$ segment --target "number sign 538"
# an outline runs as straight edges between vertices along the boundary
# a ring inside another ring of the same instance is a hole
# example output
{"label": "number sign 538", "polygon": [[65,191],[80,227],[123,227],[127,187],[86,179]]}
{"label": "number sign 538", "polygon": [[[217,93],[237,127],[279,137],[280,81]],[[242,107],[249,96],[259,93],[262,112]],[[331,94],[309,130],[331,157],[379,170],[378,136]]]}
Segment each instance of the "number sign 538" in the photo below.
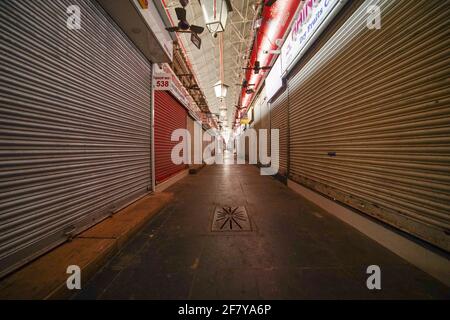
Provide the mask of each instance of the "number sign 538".
{"label": "number sign 538", "polygon": [[154,77],[154,89],[157,90],[170,90],[171,84],[171,79],[170,75],[166,75],[156,74]]}

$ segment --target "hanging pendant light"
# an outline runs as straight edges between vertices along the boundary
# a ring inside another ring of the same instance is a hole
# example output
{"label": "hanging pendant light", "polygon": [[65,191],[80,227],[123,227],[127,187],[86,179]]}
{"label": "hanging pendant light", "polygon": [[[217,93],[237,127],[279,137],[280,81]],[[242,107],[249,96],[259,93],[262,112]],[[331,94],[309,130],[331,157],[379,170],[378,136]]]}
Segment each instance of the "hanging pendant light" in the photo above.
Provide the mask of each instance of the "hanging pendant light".
{"label": "hanging pendant light", "polygon": [[214,34],[215,36],[219,33],[225,30],[228,14],[229,11],[231,11],[231,6],[230,8],[227,0],[202,0],[200,1],[205,22],[206,27],[208,28],[209,32]]}
{"label": "hanging pendant light", "polygon": [[221,99],[226,97],[228,88],[229,86],[224,84],[220,81],[214,85],[214,89],[216,97]]}

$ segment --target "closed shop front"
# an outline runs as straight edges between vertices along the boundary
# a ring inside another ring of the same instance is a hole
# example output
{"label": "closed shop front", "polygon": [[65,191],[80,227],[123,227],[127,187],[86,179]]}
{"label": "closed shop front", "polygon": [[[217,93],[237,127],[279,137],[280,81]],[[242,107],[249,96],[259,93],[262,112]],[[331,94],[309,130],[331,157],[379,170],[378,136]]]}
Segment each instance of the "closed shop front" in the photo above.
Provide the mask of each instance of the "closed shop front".
{"label": "closed shop front", "polygon": [[205,156],[205,150],[209,145],[210,147],[210,148],[207,154],[207,156],[212,155],[210,156],[215,156],[216,152],[215,147],[216,147],[216,143],[213,129],[211,128],[207,130],[203,130],[203,143],[202,141],[203,147],[203,153],[202,158],[204,162],[208,158],[206,157]]}
{"label": "closed shop front", "polygon": [[202,157],[203,161],[205,160],[204,156],[204,152],[206,148],[210,142],[204,140],[212,139],[207,130],[204,130],[204,128],[202,128],[202,132],[203,136],[202,141]]}
{"label": "closed shop front", "polygon": [[257,138],[257,142],[258,162],[260,162],[259,156],[260,142],[259,142],[261,138],[260,129],[266,129],[266,138],[267,145],[266,153],[270,156],[270,132],[269,113],[268,109],[267,98],[265,94],[265,88],[263,88],[255,101],[254,106],[254,111],[255,119],[254,117],[253,127],[256,131]]}
{"label": "closed shop front", "polygon": [[[194,165],[203,164],[202,159],[204,147],[203,146],[204,142],[203,141],[204,130],[202,127],[201,122],[193,117],[189,114],[187,120],[187,128],[189,132],[190,136],[191,146],[190,160],[190,164]],[[195,163],[195,155],[197,152],[197,162],[201,163]],[[196,144],[197,141],[197,146],[198,150],[195,150]]]}
{"label": "closed shop front", "polygon": [[[255,132],[256,136],[256,140],[253,142],[255,145],[255,149],[257,152],[257,161],[259,164],[259,141],[260,137],[259,133],[259,129],[261,129],[261,102],[262,98],[261,94],[259,94],[253,105],[253,109],[254,119],[253,123],[251,124],[251,128],[256,131]],[[250,153],[249,155],[250,149],[248,148],[246,149],[248,160],[250,155]],[[249,139],[248,141],[249,144],[252,143]]]}
{"label": "closed shop front", "polygon": [[172,149],[181,141],[171,141],[171,134],[177,129],[187,129],[187,120],[188,114],[186,109],[167,91],[155,91],[155,101],[154,105],[155,111],[155,127],[154,131],[155,139],[155,168],[156,184],[163,182],[187,167],[187,164],[174,164],[171,158]]}
{"label": "closed shop front", "polygon": [[190,136],[191,149],[190,156],[190,164],[194,164],[194,158],[195,152],[194,148],[195,142],[195,121],[192,117],[188,116],[187,119],[187,128],[189,132]]}
{"label": "closed shop front", "polygon": [[[441,27],[450,22],[450,7],[446,1],[432,1],[386,0],[382,1],[357,1],[348,5],[332,23],[341,25],[338,29],[331,27],[323,35],[313,55],[288,77],[290,138],[290,179],[295,181],[449,251],[450,247],[449,235],[450,225],[450,61],[450,29]],[[368,29],[367,24],[367,9],[377,3],[381,9],[381,29]]]}
{"label": "closed shop front", "polygon": [[[142,55],[95,1],[0,1],[1,28],[0,45],[0,161],[0,276],[5,274],[50,249],[149,192],[151,188],[151,64]],[[78,5],[82,13],[82,29],[71,30],[66,27],[66,9],[71,5]]]}
{"label": "closed shop front", "polygon": [[288,94],[286,90],[280,94],[273,102],[269,103],[270,127],[272,129],[279,129],[279,145],[278,149],[275,148],[271,150],[272,152],[272,161],[274,161],[278,158],[279,175],[283,176],[287,176],[288,160]]}
{"label": "closed shop front", "polygon": [[250,139],[251,133],[248,132],[248,129],[255,129],[256,119],[257,114],[255,110],[255,106],[253,105],[247,112],[248,124],[242,133],[248,135],[245,139],[245,159],[246,163],[250,163]]}
{"label": "closed shop front", "polygon": [[252,124],[252,128],[256,130],[260,129],[261,127],[261,107],[260,109],[261,101],[261,95],[259,95],[255,101],[253,109],[254,111],[254,120]]}
{"label": "closed shop front", "polygon": [[262,99],[260,107],[260,128],[263,129],[270,129],[269,109],[269,107],[267,102],[267,98],[265,95]]}
{"label": "closed shop front", "polygon": [[[265,90],[264,89],[260,99],[260,107],[259,105],[260,113],[260,122],[259,129],[261,129],[265,130],[266,134],[266,139],[263,139],[261,133],[258,133],[258,154],[261,147],[260,148],[260,143],[267,145],[265,150],[267,155],[270,156],[271,149],[270,132],[269,105],[268,107],[267,98],[265,94]],[[268,166],[268,163],[264,164]],[[261,139],[263,141],[259,142]]]}

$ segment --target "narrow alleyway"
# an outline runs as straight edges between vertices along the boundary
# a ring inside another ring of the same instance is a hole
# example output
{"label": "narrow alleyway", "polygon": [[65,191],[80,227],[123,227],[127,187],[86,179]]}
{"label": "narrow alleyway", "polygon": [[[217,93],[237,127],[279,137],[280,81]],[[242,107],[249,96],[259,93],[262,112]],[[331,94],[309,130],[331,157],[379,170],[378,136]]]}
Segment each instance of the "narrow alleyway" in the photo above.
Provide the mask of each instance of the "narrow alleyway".
{"label": "narrow alleyway", "polygon": [[[222,306],[229,300],[263,300],[274,311],[233,313],[281,318],[273,300],[389,300],[402,299],[425,300],[450,299],[450,28],[450,1],[406,0],[37,0],[24,1],[0,0],[0,300],[172,300],[172,309],[153,301],[168,316],[186,316],[191,300],[220,300]],[[236,156],[248,159],[248,164],[236,164]],[[291,301],[292,310],[307,313]],[[155,315],[161,311],[145,305]],[[225,161],[218,161],[224,149]]]}
{"label": "narrow alleyway", "polygon": [[[305,200],[273,178],[261,176],[256,166],[244,165],[217,165],[204,167],[197,175],[190,175],[168,190],[175,193],[175,201],[155,217],[150,222],[118,255],[114,257],[101,269],[74,299],[278,299],[321,298],[341,299],[354,298],[448,298],[448,291],[444,286],[354,229]],[[246,206],[251,222],[252,231],[211,231],[214,208],[223,206]],[[369,291],[366,286],[366,268],[373,264],[380,265],[382,272],[382,291]]]}

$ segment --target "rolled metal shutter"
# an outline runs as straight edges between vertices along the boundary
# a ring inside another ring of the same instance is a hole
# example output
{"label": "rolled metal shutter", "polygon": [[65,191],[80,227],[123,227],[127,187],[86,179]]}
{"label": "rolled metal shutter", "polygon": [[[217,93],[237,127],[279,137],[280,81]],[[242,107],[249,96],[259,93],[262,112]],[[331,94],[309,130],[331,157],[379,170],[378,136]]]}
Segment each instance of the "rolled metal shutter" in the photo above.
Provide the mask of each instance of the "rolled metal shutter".
{"label": "rolled metal shutter", "polygon": [[187,111],[168,91],[156,91],[154,96],[155,100],[154,106],[155,110],[154,128],[155,142],[155,175],[156,184],[161,183],[180,171],[186,168],[186,164],[177,165],[172,162],[171,155],[173,147],[177,145],[180,141],[171,141],[172,132],[177,129],[187,129]]}
{"label": "rolled metal shutter", "polygon": [[272,148],[272,161],[277,158],[279,159],[279,174],[283,176],[287,176],[288,164],[288,91],[284,90],[270,105],[270,129],[279,129],[279,144],[278,153],[276,148]]}
{"label": "rolled metal shutter", "polygon": [[208,144],[208,142],[203,139],[205,137],[208,135],[207,130],[206,131],[203,127],[202,129],[202,158],[204,161],[203,156],[203,152],[204,152],[206,147]]}
{"label": "rolled metal shutter", "polygon": [[204,156],[204,152],[206,148],[210,142],[203,140],[208,138],[205,137],[211,137],[208,132],[207,130],[202,129],[203,138],[202,139],[202,157],[203,161],[205,160],[203,156]]}
{"label": "rolled metal shutter", "polygon": [[187,119],[187,128],[190,134],[191,148],[190,156],[191,164],[195,163],[194,162],[194,155],[195,149],[194,151],[195,139],[195,121],[192,117],[188,116]]}
{"label": "rolled metal shutter", "polygon": [[270,129],[269,109],[269,107],[267,101],[267,97],[264,96],[261,102],[260,113],[261,111],[261,128],[264,129]]}
{"label": "rolled metal shutter", "polygon": [[[288,81],[290,95],[290,178],[307,186],[427,241],[448,251],[450,247],[448,235],[450,228],[450,65],[450,32],[448,26],[450,19],[450,7],[446,1],[425,1],[388,0],[384,1],[365,1],[333,36],[297,74]],[[366,26],[368,6],[379,4],[382,12],[382,26],[380,30],[369,30]]]}
{"label": "rolled metal shutter", "polygon": [[[0,105],[0,276],[5,274],[59,244],[146,193],[151,184],[150,115],[151,65],[94,1],[0,1]],[[82,15],[81,30],[70,30],[66,28],[67,8],[71,5],[79,5]]]}
{"label": "rolled metal shutter", "polygon": [[[265,94],[265,90],[263,89],[255,101],[254,105],[254,109],[255,119],[253,127],[256,130],[257,140],[258,164],[259,162],[259,151],[261,135],[260,134],[260,129],[270,129],[268,111],[268,107]],[[270,134],[268,131],[267,136],[267,141],[268,145],[267,152],[270,153]]]}
{"label": "rolled metal shutter", "polygon": [[[269,156],[271,152],[270,127],[269,110],[269,107],[267,101],[267,96],[266,98],[265,93],[264,91],[264,95],[261,100],[260,111],[260,129],[264,129],[267,133],[266,132],[267,140],[266,138],[267,148],[267,152]],[[259,144],[258,147],[259,149]]]}
{"label": "rolled metal shutter", "polygon": [[257,130],[261,128],[261,95],[259,95],[254,104],[254,121],[252,125],[253,129]]}
{"label": "rolled metal shutter", "polygon": [[[253,109],[254,111],[254,120],[252,124],[252,129],[255,130],[257,140],[253,142],[256,144],[257,158],[257,162],[259,165],[259,141],[260,137],[259,133],[259,129],[261,129],[261,124],[262,126],[261,119],[261,94],[259,94],[256,100],[255,100]],[[246,156],[248,160],[250,155],[249,153],[251,149],[246,147]],[[250,144],[250,139],[246,139],[246,144]]]}

